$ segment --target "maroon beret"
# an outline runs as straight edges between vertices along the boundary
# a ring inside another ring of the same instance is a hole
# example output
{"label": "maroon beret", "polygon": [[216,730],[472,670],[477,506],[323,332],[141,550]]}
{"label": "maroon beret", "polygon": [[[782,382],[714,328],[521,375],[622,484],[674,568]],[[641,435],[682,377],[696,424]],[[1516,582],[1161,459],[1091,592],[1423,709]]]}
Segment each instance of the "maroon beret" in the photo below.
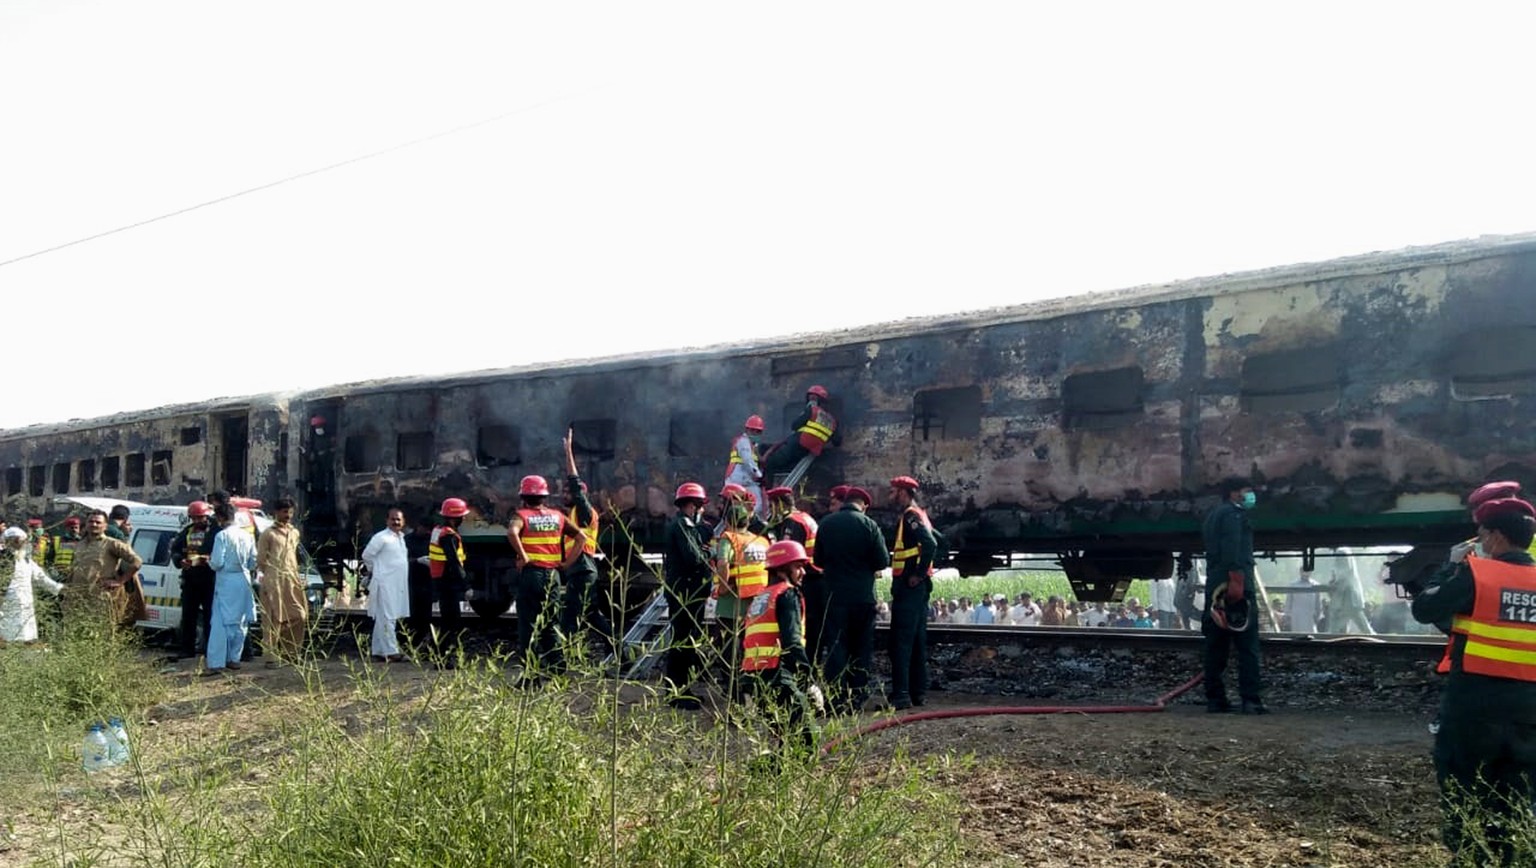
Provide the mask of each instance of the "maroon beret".
{"label": "maroon beret", "polygon": [[867,490],[857,486],[849,487],[843,499],[849,501],[857,499],[862,501],[867,505],[873,503],[873,499]]}
{"label": "maroon beret", "polygon": [[916,479],[910,476],[898,476],[891,479],[889,483],[892,488],[907,490],[915,493],[919,488],[919,484]]}
{"label": "maroon beret", "polygon": [[1516,498],[1502,498],[1483,502],[1476,509],[1473,515],[1474,521],[1480,525],[1484,524],[1489,520],[1498,516],[1508,514],[1521,514],[1529,517],[1536,518],[1536,508],[1526,501]]}
{"label": "maroon beret", "polygon": [[829,493],[832,498],[839,500],[846,500],[850,487],[848,484],[840,484],[832,488]]}
{"label": "maroon beret", "polygon": [[785,486],[780,486],[771,488],[764,492],[765,496],[769,498],[788,497],[794,497],[794,492],[792,488]]}
{"label": "maroon beret", "polygon": [[1521,487],[1519,483],[1514,481],[1497,481],[1485,484],[1478,488],[1467,497],[1467,503],[1469,507],[1474,509],[1485,502],[1493,500],[1513,498],[1517,496]]}

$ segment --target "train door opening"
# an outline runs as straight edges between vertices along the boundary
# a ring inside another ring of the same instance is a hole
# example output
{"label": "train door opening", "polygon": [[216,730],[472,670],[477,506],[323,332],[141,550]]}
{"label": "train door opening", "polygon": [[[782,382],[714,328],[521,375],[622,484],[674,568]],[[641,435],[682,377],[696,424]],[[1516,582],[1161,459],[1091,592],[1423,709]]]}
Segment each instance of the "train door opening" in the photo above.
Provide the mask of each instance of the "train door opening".
{"label": "train door opening", "polygon": [[218,475],[217,486],[233,494],[247,495],[247,473],[249,422],[247,412],[218,417],[216,429],[219,437],[218,454],[215,465]]}
{"label": "train door opening", "polygon": [[341,410],[339,402],[321,402],[308,405],[299,462],[300,486],[304,499],[300,505],[304,519],[306,543],[312,552],[327,552],[334,556],[336,545],[325,545],[341,539],[342,531],[337,501],[337,448]]}

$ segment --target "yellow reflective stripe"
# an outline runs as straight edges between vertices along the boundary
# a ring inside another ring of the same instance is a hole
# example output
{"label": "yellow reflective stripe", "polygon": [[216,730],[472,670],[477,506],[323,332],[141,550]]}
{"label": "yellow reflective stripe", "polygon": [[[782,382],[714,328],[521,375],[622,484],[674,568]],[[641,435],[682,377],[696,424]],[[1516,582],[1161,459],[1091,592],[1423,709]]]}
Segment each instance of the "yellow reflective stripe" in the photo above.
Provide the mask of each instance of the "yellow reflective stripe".
{"label": "yellow reflective stripe", "polygon": [[764,645],[744,648],[744,657],[749,660],[764,657],[778,657],[781,653],[781,649],[776,642],[774,645]]}
{"label": "yellow reflective stripe", "polygon": [[798,430],[802,433],[809,433],[824,441],[829,440],[833,433],[832,429],[816,420],[813,420],[808,422]]}
{"label": "yellow reflective stripe", "polygon": [[1464,655],[1532,666],[1536,666],[1536,650],[1523,650],[1488,644],[1469,638],[1464,649]]}
{"label": "yellow reflective stripe", "polygon": [[535,545],[555,543],[561,539],[561,534],[529,534],[525,532],[521,535],[521,539],[524,545]]}
{"label": "yellow reflective stripe", "polygon": [[528,553],[528,562],[538,565],[559,565],[563,559],[559,555],[546,553]]}
{"label": "yellow reflective stripe", "polygon": [[893,559],[899,559],[903,560],[916,557],[920,554],[920,547],[911,547],[909,548],[900,548],[892,552]]}
{"label": "yellow reflective stripe", "polygon": [[767,622],[748,626],[745,632],[747,636],[764,633],[778,633],[778,627],[776,622],[771,621]]}
{"label": "yellow reflective stripe", "polygon": [[743,463],[738,451],[733,448],[730,453],[730,458],[729,463],[734,465]]}
{"label": "yellow reflective stripe", "polygon": [[1477,636],[1490,639],[1528,644],[1536,649],[1536,626],[1528,627],[1501,627],[1478,622],[1471,619],[1459,616],[1453,620],[1453,629],[1464,632],[1471,636]]}

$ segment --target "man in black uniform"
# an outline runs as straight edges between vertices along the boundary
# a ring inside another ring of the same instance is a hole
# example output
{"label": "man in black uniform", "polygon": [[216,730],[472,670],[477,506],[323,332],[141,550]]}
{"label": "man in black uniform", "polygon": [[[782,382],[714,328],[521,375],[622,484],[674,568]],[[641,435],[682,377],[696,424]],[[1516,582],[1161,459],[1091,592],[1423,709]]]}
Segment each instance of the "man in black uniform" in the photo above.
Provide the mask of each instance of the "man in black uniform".
{"label": "man in black uniform", "polygon": [[180,567],[181,594],[180,658],[193,658],[205,652],[210,629],[214,591],[215,573],[208,561],[218,529],[211,526],[209,519],[214,509],[206,502],[195,501],[188,505],[189,525],[181,529],[170,545],[170,561]]}
{"label": "man in black uniform", "polygon": [[899,512],[898,525],[891,554],[893,572],[889,653],[891,669],[890,706],[897,710],[923,705],[928,683],[926,626],[932,586],[931,575],[938,546],[931,524],[925,512],[914,502],[919,483],[911,476],[899,476],[890,481],[889,504]]}
{"label": "man in black uniform", "polygon": [[665,538],[663,589],[668,608],[671,637],[666,663],[666,679],[673,694],[667,701],[676,708],[697,709],[702,705],[687,689],[702,670],[701,644],[705,641],[703,635],[704,614],[714,574],[711,556],[711,533],[701,514],[708,497],[699,483],[685,482],[677,490],[675,496],[676,514],[667,526]]}
{"label": "man in black uniform", "polygon": [[587,487],[578,474],[572,446],[572,433],[568,430],[564,443],[568,473],[567,486],[568,520],[582,532],[583,552],[563,574],[565,586],[561,624],[562,633],[567,641],[576,641],[583,619],[594,628],[607,650],[614,645],[613,626],[605,611],[606,601],[600,603],[594,589],[599,576],[597,567],[599,517],[588,496]]}
{"label": "man in black uniform", "polygon": [[875,614],[874,582],[876,573],[890,565],[890,555],[880,528],[864,513],[872,498],[863,488],[849,489],[843,509],[824,518],[818,529],[814,562],[823,572],[828,596],[827,611],[822,642],[827,651],[826,678],[828,686],[835,691],[834,708],[844,712],[857,712],[866,700],[872,667]]}
{"label": "man in black uniform", "polygon": [[1254,572],[1253,535],[1247,512],[1255,506],[1256,498],[1249,481],[1239,478],[1229,478],[1220,485],[1222,502],[1206,516],[1203,526],[1203,538],[1207,565],[1206,588],[1207,607],[1201,621],[1205,644],[1204,679],[1208,712],[1220,713],[1232,710],[1222,678],[1232,650],[1237,650],[1239,691],[1243,714],[1268,714],[1261,695],[1258,623],[1253,602],[1257,589]]}
{"label": "man in black uniform", "polygon": [[1415,594],[1411,610],[1416,621],[1436,624],[1452,634],[1449,676],[1442,693],[1433,757],[1445,812],[1444,841],[1459,861],[1470,857],[1474,864],[1528,864],[1529,853],[1517,856],[1513,840],[1522,836],[1518,827],[1532,823],[1532,804],[1536,794],[1536,664],[1528,662],[1536,658],[1536,563],[1527,551],[1536,529],[1536,509],[1523,499],[1503,498],[1480,503],[1474,513],[1482,557],[1472,553],[1470,544],[1454,548],[1451,562]]}
{"label": "man in black uniform", "polygon": [[423,513],[416,518],[413,532],[405,537],[408,562],[408,575],[410,612],[407,623],[410,640],[418,651],[426,648],[430,642],[431,617],[435,594],[435,590],[429,567],[430,559],[429,553],[431,534],[433,527],[430,515]]}

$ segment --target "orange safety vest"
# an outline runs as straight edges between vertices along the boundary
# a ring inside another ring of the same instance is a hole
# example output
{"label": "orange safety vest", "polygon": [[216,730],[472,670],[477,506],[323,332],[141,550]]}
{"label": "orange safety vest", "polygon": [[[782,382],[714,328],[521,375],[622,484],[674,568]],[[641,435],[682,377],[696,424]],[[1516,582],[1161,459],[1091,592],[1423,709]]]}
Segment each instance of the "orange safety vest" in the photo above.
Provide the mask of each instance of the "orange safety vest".
{"label": "orange safety vest", "polygon": [[[793,510],[784,517],[784,522],[792,522],[800,526],[804,535],[803,545],[808,555],[814,555],[815,540],[818,529],[818,525],[816,521],[803,511]],[[792,539],[790,535],[781,533],[781,539]]]}
{"label": "orange safety vest", "polygon": [[726,531],[721,535],[731,544],[732,556],[727,572],[727,587],[722,590],[733,591],[738,599],[752,599],[767,587],[766,555],[770,543],[762,536],[746,532]]}
{"label": "orange safety vest", "polygon": [[1471,615],[1457,615],[1452,627],[1466,634],[1461,663],[1462,672],[1536,683],[1536,567],[1512,564],[1488,558],[1468,558],[1475,585],[1475,602]]}
{"label": "orange safety vest", "polygon": [[[783,581],[771,585],[752,599],[746,616],[743,643],[742,670],[748,672],[779,668],[782,651],[777,613],[777,601],[781,593],[791,586],[789,582]],[[799,615],[801,635],[804,635],[805,607],[801,598]]]}
{"label": "orange safety vest", "polygon": [[[893,577],[902,577],[907,561],[915,561],[920,555],[920,546],[915,543],[909,546],[904,546],[903,535],[905,523],[905,512],[898,520],[894,547],[891,553]],[[916,514],[923,525],[931,531],[932,525],[925,511],[911,504],[906,511]],[[932,575],[932,568],[930,564],[928,572]]]}
{"label": "orange safety vest", "polygon": [[833,415],[818,405],[812,411],[809,420],[797,430],[800,445],[814,455],[819,456],[833,435],[837,424]]}
{"label": "orange safety vest", "polygon": [[596,555],[598,551],[597,542],[599,531],[599,517],[594,509],[591,527],[583,527],[578,520],[578,511],[576,507],[572,507],[567,517],[570,524],[576,527],[581,531],[583,539],[583,548],[585,553],[590,556]]}
{"label": "orange safety vest", "polygon": [[433,529],[429,541],[429,574],[432,579],[439,579],[443,577],[446,569],[446,553],[443,546],[451,536],[451,542],[456,552],[460,565],[467,564],[464,552],[462,538],[453,528],[446,526],[438,526]]}
{"label": "orange safety vest", "polygon": [[523,520],[524,526],[519,536],[529,564],[543,568],[558,568],[563,559],[563,547],[562,540],[566,519],[558,512],[547,507],[540,507],[535,509],[523,508],[517,510],[517,515]]}

